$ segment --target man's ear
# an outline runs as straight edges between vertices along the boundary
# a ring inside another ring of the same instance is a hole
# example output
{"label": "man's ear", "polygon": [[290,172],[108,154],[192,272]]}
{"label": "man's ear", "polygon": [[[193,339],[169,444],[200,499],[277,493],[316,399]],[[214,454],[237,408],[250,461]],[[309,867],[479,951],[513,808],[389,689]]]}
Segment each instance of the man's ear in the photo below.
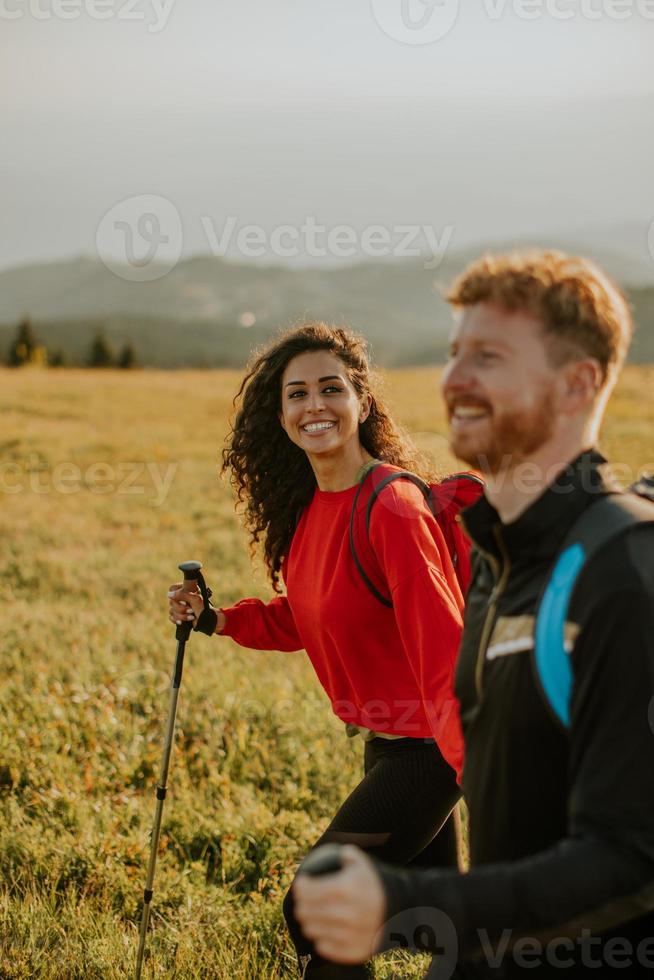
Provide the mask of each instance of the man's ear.
{"label": "man's ear", "polygon": [[602,387],[603,381],[603,374],[601,366],[595,358],[585,358],[587,359],[571,361],[564,369],[564,375],[566,383],[565,394],[565,400],[570,411],[575,412],[593,403]]}

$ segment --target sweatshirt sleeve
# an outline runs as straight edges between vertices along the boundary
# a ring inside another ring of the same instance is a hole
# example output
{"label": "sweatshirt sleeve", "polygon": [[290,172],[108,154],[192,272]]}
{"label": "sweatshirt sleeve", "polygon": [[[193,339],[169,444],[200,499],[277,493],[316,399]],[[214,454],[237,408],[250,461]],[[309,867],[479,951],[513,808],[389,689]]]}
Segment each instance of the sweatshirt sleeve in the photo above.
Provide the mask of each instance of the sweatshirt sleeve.
{"label": "sweatshirt sleeve", "polygon": [[391,595],[395,617],[404,648],[422,694],[424,707],[435,739],[443,755],[459,775],[463,757],[459,705],[454,693],[454,668],[462,630],[463,599],[442,533],[419,489],[409,482],[396,481],[382,491],[371,513],[370,543]]}
{"label": "sweatshirt sleeve", "polygon": [[521,935],[579,937],[582,929],[602,932],[652,911],[654,872],[654,772],[652,761],[654,714],[654,608],[649,590],[629,589],[613,594],[583,627],[575,648],[575,688],[572,711],[568,836],[547,850],[514,862],[491,864],[474,868],[467,874],[432,871],[398,871],[381,867],[390,915],[419,906],[435,906],[449,917],[455,928],[462,955],[474,955],[485,943],[496,946],[510,929],[512,942]]}
{"label": "sweatshirt sleeve", "polygon": [[252,649],[291,652],[302,650],[304,645],[297,631],[287,596],[279,596],[266,603],[256,598],[245,598],[231,607],[221,608],[227,620],[222,635],[228,636],[240,645]]}

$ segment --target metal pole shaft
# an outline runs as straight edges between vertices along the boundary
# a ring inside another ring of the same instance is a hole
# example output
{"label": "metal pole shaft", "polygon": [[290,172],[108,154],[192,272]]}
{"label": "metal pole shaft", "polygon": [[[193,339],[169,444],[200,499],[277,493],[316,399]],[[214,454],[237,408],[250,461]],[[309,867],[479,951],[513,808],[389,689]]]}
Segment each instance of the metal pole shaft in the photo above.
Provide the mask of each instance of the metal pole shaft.
{"label": "metal pole shaft", "polygon": [[178,638],[177,652],[170,693],[170,699],[163,758],[161,765],[159,782],[156,789],[156,805],[151,838],[151,848],[145,888],[135,975],[135,980],[140,980],[141,976],[153,891],[153,884],[159,843],[164,802],[166,797],[168,772],[174,736],[178,699],[183,667],[186,638]]}

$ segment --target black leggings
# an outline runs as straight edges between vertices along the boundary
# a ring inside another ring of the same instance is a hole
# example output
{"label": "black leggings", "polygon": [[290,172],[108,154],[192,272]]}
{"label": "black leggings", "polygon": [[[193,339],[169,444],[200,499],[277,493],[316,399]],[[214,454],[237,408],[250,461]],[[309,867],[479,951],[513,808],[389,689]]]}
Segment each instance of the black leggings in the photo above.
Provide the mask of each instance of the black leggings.
{"label": "black leggings", "polygon": [[[457,843],[452,811],[461,794],[454,773],[433,740],[406,738],[394,740],[375,738],[365,743],[365,777],[343,804],[327,829],[313,847],[328,843],[352,843],[379,859],[398,865],[457,867]],[[305,938],[294,915],[292,889],[284,899],[284,916],[307,980],[362,980],[370,974],[365,966],[340,966],[326,961],[316,954],[310,941]]]}

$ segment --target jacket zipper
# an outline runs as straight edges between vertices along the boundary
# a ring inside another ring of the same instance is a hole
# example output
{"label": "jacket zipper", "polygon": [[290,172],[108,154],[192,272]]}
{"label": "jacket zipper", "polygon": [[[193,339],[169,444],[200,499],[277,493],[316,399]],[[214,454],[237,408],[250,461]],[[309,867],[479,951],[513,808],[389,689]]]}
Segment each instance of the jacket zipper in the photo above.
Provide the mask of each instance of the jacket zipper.
{"label": "jacket zipper", "polygon": [[479,551],[489,563],[493,572],[495,583],[489,599],[489,603],[481,635],[475,670],[475,687],[478,701],[481,702],[483,695],[482,681],[484,664],[488,645],[495,624],[498,602],[506,587],[511,568],[510,561],[499,526],[496,525],[492,530],[502,556],[502,564],[495,557],[477,546]]}

